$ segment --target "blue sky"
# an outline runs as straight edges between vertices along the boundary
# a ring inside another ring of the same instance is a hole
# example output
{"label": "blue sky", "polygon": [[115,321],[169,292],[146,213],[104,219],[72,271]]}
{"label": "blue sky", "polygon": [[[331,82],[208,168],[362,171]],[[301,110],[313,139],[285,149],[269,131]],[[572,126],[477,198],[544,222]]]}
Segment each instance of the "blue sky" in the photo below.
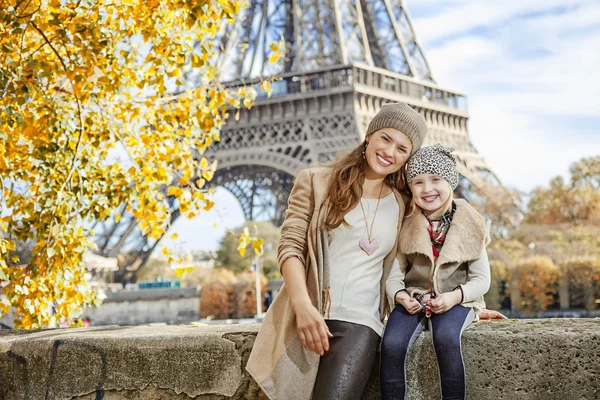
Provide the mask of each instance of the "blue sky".
{"label": "blue sky", "polygon": [[[504,184],[526,192],[540,185],[545,185],[556,175],[568,176],[568,166],[582,157],[600,155],[600,0],[505,0],[499,1],[477,0],[405,0],[417,33],[438,85],[467,93],[470,115],[469,130],[472,141]],[[192,221],[178,220],[171,231],[179,233],[178,241],[164,243],[179,249],[215,249],[227,228],[234,228],[244,221],[241,209],[234,197],[224,190],[216,190],[216,208]]]}

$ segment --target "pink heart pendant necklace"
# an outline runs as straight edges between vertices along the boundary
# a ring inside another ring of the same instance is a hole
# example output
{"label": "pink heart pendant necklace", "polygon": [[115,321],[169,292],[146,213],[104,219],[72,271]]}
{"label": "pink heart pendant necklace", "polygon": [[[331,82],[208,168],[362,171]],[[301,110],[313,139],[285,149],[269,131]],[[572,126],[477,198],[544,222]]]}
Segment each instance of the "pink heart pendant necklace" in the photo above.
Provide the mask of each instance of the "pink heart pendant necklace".
{"label": "pink heart pendant necklace", "polygon": [[359,241],[359,247],[369,256],[373,254],[379,247],[379,243],[377,239],[372,237],[373,227],[376,215],[379,205],[381,199],[381,195],[383,187],[383,181],[381,187],[379,194],[377,203],[373,218],[370,227],[369,226],[367,216],[365,212],[364,208],[362,204],[362,198],[359,200],[362,211],[367,229],[367,239],[363,238]]}

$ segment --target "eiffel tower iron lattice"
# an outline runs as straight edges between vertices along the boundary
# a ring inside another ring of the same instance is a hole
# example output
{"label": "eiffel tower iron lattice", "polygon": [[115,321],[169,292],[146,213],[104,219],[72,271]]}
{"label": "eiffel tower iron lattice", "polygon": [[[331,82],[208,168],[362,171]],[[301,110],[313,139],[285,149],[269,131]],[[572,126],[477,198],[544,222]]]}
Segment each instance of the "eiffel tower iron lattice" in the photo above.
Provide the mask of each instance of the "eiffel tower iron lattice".
{"label": "eiffel tower iron lattice", "polygon": [[[206,156],[218,160],[219,167],[212,184],[225,187],[239,200],[247,219],[266,219],[281,225],[294,176],[304,167],[330,162],[342,151],[355,146],[362,141],[369,121],[386,102],[401,101],[407,103],[424,115],[430,129],[425,145],[440,143],[455,147],[461,181],[458,191],[464,196],[485,182],[499,185],[498,180],[471,142],[467,132],[467,102],[464,94],[440,87],[436,82],[415,33],[409,13],[403,0],[250,0],[248,8],[242,11],[235,23],[227,26],[220,36],[223,50],[218,61],[223,81],[230,87],[255,85],[259,94],[255,105],[250,110],[242,109],[238,118],[230,118],[221,133],[221,141],[211,146]],[[158,242],[142,236],[132,217],[102,228],[99,235],[99,252],[106,256],[114,256],[126,249],[131,253],[129,270],[135,281],[135,273],[147,260]],[[270,42],[282,39],[285,43],[285,55],[281,63],[268,63],[268,49]],[[272,86],[271,98],[260,90],[260,77],[279,76]],[[172,224],[180,213],[175,212],[172,217]]]}

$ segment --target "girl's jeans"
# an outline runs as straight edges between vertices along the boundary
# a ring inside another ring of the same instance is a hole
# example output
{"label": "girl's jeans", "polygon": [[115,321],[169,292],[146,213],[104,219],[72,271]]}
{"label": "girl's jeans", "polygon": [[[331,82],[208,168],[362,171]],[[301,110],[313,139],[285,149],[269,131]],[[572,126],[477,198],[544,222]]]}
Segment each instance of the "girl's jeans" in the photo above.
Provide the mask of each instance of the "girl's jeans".
{"label": "girl's jeans", "polygon": [[428,327],[432,334],[435,351],[438,362],[441,384],[441,393],[444,400],[458,399],[462,400],[466,399],[466,387],[465,370],[462,356],[461,341],[462,332],[473,320],[475,316],[473,309],[458,305],[443,314],[432,314],[430,318],[426,318],[424,313],[409,314],[402,305],[397,305],[389,317],[384,334],[381,351],[381,392],[383,400],[398,399],[404,400],[407,391],[406,382],[406,360],[408,351],[420,333]]}

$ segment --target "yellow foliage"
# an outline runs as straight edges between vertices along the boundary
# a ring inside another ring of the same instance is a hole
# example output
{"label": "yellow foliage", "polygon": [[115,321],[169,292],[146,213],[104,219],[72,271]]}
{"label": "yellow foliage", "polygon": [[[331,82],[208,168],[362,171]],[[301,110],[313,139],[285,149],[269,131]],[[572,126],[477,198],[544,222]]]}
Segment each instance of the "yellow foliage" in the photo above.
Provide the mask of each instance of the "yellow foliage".
{"label": "yellow foliage", "polygon": [[[227,106],[233,104],[251,106],[257,94],[253,88],[226,89],[218,83],[218,74],[214,67],[215,43],[211,39],[223,24],[232,23],[244,0],[205,2],[201,8],[195,2],[95,1],[58,0],[25,2],[17,0],[5,0],[0,8],[0,181],[0,230],[0,277],[5,297],[0,304],[0,315],[12,308],[16,310],[15,326],[26,328],[54,326],[64,321],[72,322],[84,307],[96,303],[95,294],[88,285],[82,262],[84,252],[92,246],[84,222],[121,218],[115,211],[124,203],[137,220],[143,233],[159,240],[166,232],[171,211],[164,189],[186,207],[186,216],[195,216],[214,204],[200,193],[209,193],[201,187],[215,175],[216,163],[196,162],[192,154],[202,154],[210,143],[219,140],[219,132],[227,116]],[[12,258],[16,242],[36,241],[30,263],[19,267]],[[199,86],[174,94],[167,88],[186,87],[184,78],[191,69],[204,78]],[[128,162],[115,162],[114,149],[121,149]]]}
{"label": "yellow foliage", "polygon": [[175,276],[178,278],[182,277],[185,274],[194,271],[194,267],[176,267],[175,270]]}
{"label": "yellow foliage", "polygon": [[569,290],[569,299],[571,307],[584,307],[591,311],[596,309],[595,298],[600,296],[600,259],[595,257],[575,257],[560,264],[567,279]]}
{"label": "yellow foliage", "polygon": [[491,283],[489,291],[485,296],[485,300],[486,304],[489,309],[499,309],[501,306],[504,299],[502,295],[504,287],[508,274],[506,265],[500,261],[494,260],[490,260]]}
{"label": "yellow foliage", "polygon": [[521,295],[521,304],[515,305],[518,310],[525,314],[534,314],[547,310],[548,306],[554,302],[554,296],[558,291],[558,282],[560,275],[559,267],[548,256],[539,256],[524,259],[517,263],[514,267],[510,269],[508,278],[510,282],[516,285]]}

